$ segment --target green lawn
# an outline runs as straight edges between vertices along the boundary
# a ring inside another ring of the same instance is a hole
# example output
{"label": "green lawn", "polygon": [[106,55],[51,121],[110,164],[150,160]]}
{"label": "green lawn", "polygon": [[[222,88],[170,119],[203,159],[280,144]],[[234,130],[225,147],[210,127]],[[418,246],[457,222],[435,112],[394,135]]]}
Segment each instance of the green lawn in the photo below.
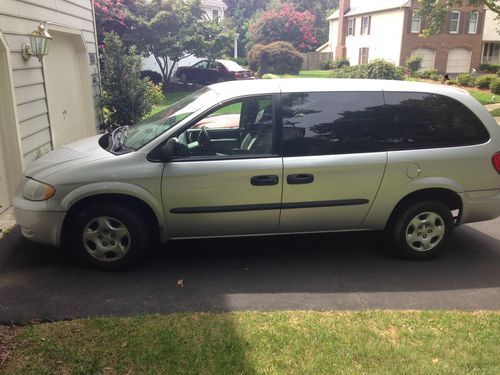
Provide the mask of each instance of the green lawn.
{"label": "green lawn", "polygon": [[467,89],[468,92],[482,104],[484,105],[496,103],[500,103],[500,97],[499,95],[495,95],[488,91],[482,91],[470,89]]}
{"label": "green lawn", "polygon": [[190,94],[191,92],[187,91],[185,92],[180,92],[166,93],[164,99],[161,103],[157,105],[153,105],[152,111],[150,112],[150,116],[151,116],[159,112],[181,99]]}
{"label": "green lawn", "polygon": [[463,312],[405,312],[373,311],[367,312],[253,312],[218,314],[206,313],[145,316],[130,318],[97,318],[35,325],[19,328],[18,335],[10,347],[11,353],[0,373],[11,374],[27,373],[33,374],[289,374],[500,374],[500,313],[490,312],[467,313]]}
{"label": "green lawn", "polygon": [[331,73],[331,71],[327,70],[312,70],[308,71],[300,71],[298,77],[301,78],[329,78]]}
{"label": "green lawn", "polygon": [[492,111],[490,111],[490,114],[495,117],[500,117],[500,108],[498,108]]}

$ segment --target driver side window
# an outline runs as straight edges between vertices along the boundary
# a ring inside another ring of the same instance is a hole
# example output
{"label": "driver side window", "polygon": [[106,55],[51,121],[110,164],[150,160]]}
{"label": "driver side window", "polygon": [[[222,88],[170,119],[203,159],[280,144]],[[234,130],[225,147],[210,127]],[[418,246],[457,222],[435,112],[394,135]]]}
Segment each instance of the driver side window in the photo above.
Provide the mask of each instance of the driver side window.
{"label": "driver side window", "polygon": [[230,102],[219,107],[197,122],[178,136],[179,141],[185,156],[229,157],[237,155],[250,155],[273,154],[273,136],[274,132],[273,121],[273,108],[271,95],[260,97],[250,97]]}

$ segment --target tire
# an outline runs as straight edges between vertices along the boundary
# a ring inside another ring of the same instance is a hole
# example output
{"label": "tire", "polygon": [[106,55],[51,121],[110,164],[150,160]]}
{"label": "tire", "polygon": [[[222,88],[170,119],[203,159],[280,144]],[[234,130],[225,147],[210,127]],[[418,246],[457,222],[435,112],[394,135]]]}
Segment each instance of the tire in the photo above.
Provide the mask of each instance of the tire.
{"label": "tire", "polygon": [[137,264],[145,255],[148,249],[150,238],[150,233],[143,218],[134,211],[121,205],[115,204],[96,204],[80,211],[73,220],[71,228],[70,243],[73,254],[82,264],[88,267],[101,270],[121,270],[129,268]]}
{"label": "tire", "polygon": [[405,259],[422,260],[433,258],[445,248],[454,228],[454,222],[452,214],[449,208],[441,202],[435,201],[423,201],[410,204],[403,207],[396,215],[392,225],[388,226],[388,234],[393,246],[393,253]]}

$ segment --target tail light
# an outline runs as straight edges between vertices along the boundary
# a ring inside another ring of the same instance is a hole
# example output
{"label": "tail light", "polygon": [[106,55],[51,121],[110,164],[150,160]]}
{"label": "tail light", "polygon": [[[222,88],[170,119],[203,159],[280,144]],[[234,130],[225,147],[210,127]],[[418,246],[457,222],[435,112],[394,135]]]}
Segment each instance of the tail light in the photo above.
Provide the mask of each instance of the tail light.
{"label": "tail light", "polygon": [[494,167],[496,171],[500,174],[500,152],[496,152],[492,157],[492,162]]}
{"label": "tail light", "polygon": [[246,78],[250,77],[250,73],[246,72],[238,72],[236,73],[235,74],[235,78]]}

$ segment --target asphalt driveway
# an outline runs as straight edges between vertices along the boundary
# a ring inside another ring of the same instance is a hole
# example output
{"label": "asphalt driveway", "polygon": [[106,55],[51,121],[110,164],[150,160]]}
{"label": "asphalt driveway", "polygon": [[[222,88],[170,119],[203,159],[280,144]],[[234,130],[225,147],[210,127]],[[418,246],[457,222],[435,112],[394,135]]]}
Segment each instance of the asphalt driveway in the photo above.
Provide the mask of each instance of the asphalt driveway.
{"label": "asphalt driveway", "polygon": [[[0,322],[24,322],[32,320],[51,320],[93,316],[127,316],[137,314],[194,311],[212,311],[298,309],[310,310],[353,309],[446,309],[477,310],[500,309],[500,220],[458,227],[447,252],[434,261],[414,262],[389,258],[384,255],[379,235],[375,233],[349,233],[330,235],[313,235],[212,240],[196,240],[171,242],[166,249],[156,249],[146,261],[133,271],[108,273],[81,268],[64,250],[33,244],[23,239],[18,228],[0,241]],[[179,279],[183,279],[183,287],[178,285]]]}

